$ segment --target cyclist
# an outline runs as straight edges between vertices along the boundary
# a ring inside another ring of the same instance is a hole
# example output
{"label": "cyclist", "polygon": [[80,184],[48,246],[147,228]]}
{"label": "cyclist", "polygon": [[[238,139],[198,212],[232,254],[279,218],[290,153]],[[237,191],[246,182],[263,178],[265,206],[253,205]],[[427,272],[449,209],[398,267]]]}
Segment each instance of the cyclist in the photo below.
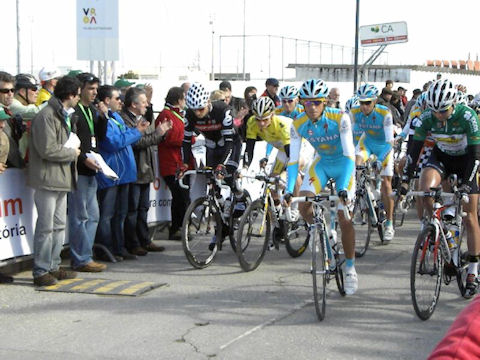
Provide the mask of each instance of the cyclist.
{"label": "cyclist", "polygon": [[[354,230],[352,222],[346,219],[342,210],[344,206],[353,200],[355,192],[355,174],[354,149],[350,118],[340,110],[326,107],[328,88],[322,79],[311,79],[304,82],[301,87],[299,93],[301,101],[305,108],[305,114],[294,120],[291,129],[290,158],[287,168],[287,192],[284,198],[288,205],[294,189],[299,167],[299,155],[303,137],[316,149],[316,156],[307,170],[300,189],[300,196],[313,196],[319,193],[326,185],[330,178],[335,179],[338,195],[342,200],[339,204],[338,218],[342,234],[342,241],[346,259],[345,292],[350,295],[355,293],[358,287],[358,280],[355,268],[355,245]],[[303,217],[311,225],[313,221],[313,209],[311,203],[301,203],[298,208]]]}
{"label": "cyclist", "polygon": [[302,105],[298,103],[298,90],[295,86],[287,85],[280,90],[279,97],[281,101],[282,105],[275,109],[275,114],[287,117],[291,119],[294,119],[305,111]]}
{"label": "cyclist", "polygon": [[359,101],[359,106],[353,107],[350,111],[351,122],[357,125],[364,132],[360,138],[356,148],[356,165],[362,165],[372,154],[377,156],[377,160],[374,167],[381,170],[380,174],[382,178],[381,187],[382,201],[385,207],[386,215],[386,219],[384,231],[384,241],[388,242],[392,240],[394,236],[393,221],[393,214],[394,200],[390,195],[392,188],[393,164],[393,156],[392,147],[394,139],[393,134],[393,122],[392,115],[389,109],[382,105],[376,104],[378,93],[378,89],[374,86],[370,84],[364,84],[358,89],[357,94]]}
{"label": "cyclist", "polygon": [[[410,160],[401,187],[402,195],[408,191],[408,182],[413,173],[419,153],[428,132],[431,133],[436,142],[428,161],[422,170],[420,178],[420,186],[422,190],[429,191],[431,187],[437,187],[449,174],[457,174],[459,178],[460,191],[469,194],[469,203],[464,205],[464,209],[467,215],[464,219],[467,231],[467,240],[469,255],[469,263],[467,272],[466,287],[467,295],[473,296],[477,289],[478,261],[480,254],[480,229],[477,216],[477,209],[479,188],[477,177],[478,166],[480,159],[480,122],[475,112],[470,108],[461,104],[456,104],[456,91],[451,81],[445,79],[434,82],[427,91],[427,110],[420,115],[421,125],[415,129],[412,146],[409,152]],[[432,200],[426,197],[423,202],[428,215],[432,213]]]}
{"label": "cyclist", "polygon": [[[360,138],[363,133],[363,130],[359,127],[357,123],[352,124],[352,129],[354,145],[356,146]],[[345,106],[345,113],[349,114],[351,109],[352,108],[359,105],[358,96],[354,96],[352,97],[346,101]]]}

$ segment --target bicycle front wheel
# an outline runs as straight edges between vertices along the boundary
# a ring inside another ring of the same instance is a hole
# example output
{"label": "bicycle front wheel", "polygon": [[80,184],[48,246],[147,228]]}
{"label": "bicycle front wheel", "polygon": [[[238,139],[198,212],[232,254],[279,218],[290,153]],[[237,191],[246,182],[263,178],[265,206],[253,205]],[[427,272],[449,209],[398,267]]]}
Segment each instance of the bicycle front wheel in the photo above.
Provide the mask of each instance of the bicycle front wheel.
{"label": "bicycle front wheel", "polygon": [[457,284],[460,292],[462,296],[467,298],[471,298],[471,296],[466,295],[466,282],[468,266],[468,253],[467,242],[464,238],[465,234],[465,224],[463,224],[461,233],[458,240],[457,249],[453,252],[452,257],[456,270],[456,274]]}
{"label": "bicycle front wheel", "polygon": [[443,259],[440,248],[435,249],[436,236],[434,225],[427,225],[418,236],[415,245],[412,257],[410,272],[410,279],[411,295],[414,309],[418,317],[423,320],[428,320],[433,313],[438,302],[441,286],[443,266]]}
{"label": "bicycle front wheel", "polygon": [[192,202],[187,209],[183,222],[182,229],[182,245],[187,259],[192,266],[199,269],[204,268],[211,264],[217,252],[217,243],[222,240],[222,221],[218,209],[208,201],[207,197],[200,197]]}
{"label": "bicycle front wheel", "polygon": [[354,204],[353,217],[352,219],[355,231],[355,253],[356,257],[362,257],[366,252],[368,248],[371,236],[372,231],[373,231],[371,223],[371,215],[367,205],[366,196],[357,196]]}
{"label": "bicycle front wheel", "polygon": [[241,268],[245,271],[252,271],[258,267],[263,259],[266,251],[270,235],[271,225],[270,212],[265,213],[264,202],[262,199],[258,199],[249,205],[247,209],[241,218],[237,234],[236,243],[236,252]]}
{"label": "bicycle front wheel", "polygon": [[285,221],[285,246],[288,253],[293,258],[301,256],[305,251],[308,245],[310,236],[308,231],[306,222],[302,219],[298,219],[297,221],[293,222],[289,222]]}
{"label": "bicycle front wheel", "polygon": [[321,321],[325,318],[326,300],[327,270],[326,265],[327,261],[325,243],[324,234],[316,229],[315,231],[315,235],[312,240],[312,271],[311,269],[313,284],[314,301],[316,313],[319,320]]}

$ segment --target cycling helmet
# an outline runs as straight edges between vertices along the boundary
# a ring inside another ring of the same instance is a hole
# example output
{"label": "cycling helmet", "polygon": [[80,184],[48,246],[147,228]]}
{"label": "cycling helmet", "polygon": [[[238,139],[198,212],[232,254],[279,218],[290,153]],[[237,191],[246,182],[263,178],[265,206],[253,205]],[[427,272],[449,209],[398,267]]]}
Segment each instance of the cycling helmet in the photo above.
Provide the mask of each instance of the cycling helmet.
{"label": "cycling helmet", "polygon": [[309,79],[303,83],[299,91],[299,95],[301,99],[313,99],[326,98],[328,94],[328,88],[326,84],[323,80],[319,79]]}
{"label": "cycling helmet", "polygon": [[39,73],[39,80],[42,81],[46,81],[54,79],[60,77],[61,75],[60,71],[56,68],[48,68],[45,67],[41,69]]}
{"label": "cycling helmet", "polygon": [[352,108],[359,105],[358,97],[356,96],[354,96],[352,97],[346,101],[345,106],[345,112],[348,113],[350,112],[351,108]]}
{"label": "cycling helmet", "polygon": [[189,89],[187,93],[186,98],[187,107],[193,110],[204,108],[208,103],[210,93],[206,90],[202,84],[198,83],[193,83]]}
{"label": "cycling helmet", "polygon": [[253,113],[257,119],[262,120],[268,119],[274,112],[275,108],[275,104],[274,104],[273,100],[268,97],[260,97],[260,98],[254,101],[252,105],[252,109]]}
{"label": "cycling helmet", "polygon": [[467,95],[466,93],[461,91],[457,91],[456,102],[458,104],[468,105],[467,104],[468,100]]}
{"label": "cycling helmet", "polygon": [[447,79],[441,79],[434,82],[429,88],[427,92],[427,97],[426,101],[427,107],[436,112],[442,111],[448,109],[455,101],[457,96],[457,92],[454,87],[452,82]]}
{"label": "cycling helmet", "polygon": [[295,86],[289,85],[287,85],[280,90],[279,97],[282,100],[290,99],[294,99],[298,97],[298,90]]}
{"label": "cycling helmet", "polygon": [[376,100],[378,96],[379,90],[378,92],[378,88],[371,84],[364,84],[358,88],[356,95],[358,96],[359,100],[359,101],[363,101]]}
{"label": "cycling helmet", "polygon": [[38,85],[36,80],[35,77],[29,74],[17,74],[15,77],[15,89],[17,90],[25,88],[25,89],[30,88],[38,88]]}
{"label": "cycling helmet", "polygon": [[427,92],[422,92],[418,97],[415,104],[419,107],[423,109],[424,108],[426,104]]}

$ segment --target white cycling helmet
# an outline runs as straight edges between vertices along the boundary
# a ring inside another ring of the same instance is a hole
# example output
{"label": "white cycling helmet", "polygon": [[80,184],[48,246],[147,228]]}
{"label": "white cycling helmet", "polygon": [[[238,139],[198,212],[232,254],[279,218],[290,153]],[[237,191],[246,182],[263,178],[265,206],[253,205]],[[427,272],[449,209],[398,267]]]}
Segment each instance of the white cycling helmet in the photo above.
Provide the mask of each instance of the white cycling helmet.
{"label": "white cycling helmet", "polygon": [[424,108],[426,104],[427,92],[422,92],[418,97],[415,104],[419,107],[423,109],[425,109]]}
{"label": "white cycling helmet", "polygon": [[279,93],[279,97],[281,100],[294,99],[298,97],[298,90],[295,86],[291,85],[287,85],[281,89]]}
{"label": "white cycling helmet", "polygon": [[360,102],[361,101],[365,101],[376,100],[379,92],[377,87],[371,84],[364,84],[359,87],[356,94],[358,97]]}
{"label": "white cycling helmet", "polygon": [[315,99],[326,98],[328,94],[328,88],[326,84],[323,80],[319,79],[309,79],[303,83],[299,91],[299,97],[302,99]]}
{"label": "white cycling helmet", "polygon": [[461,91],[457,91],[456,102],[458,104],[460,104],[467,105],[468,101],[467,94]]}
{"label": "white cycling helmet", "polygon": [[275,109],[275,105],[273,101],[273,100],[268,97],[260,97],[260,98],[254,101],[252,105],[252,109],[253,113],[258,120],[264,120],[269,118],[273,113]]}
{"label": "white cycling helmet", "polygon": [[457,92],[453,84],[450,80],[446,79],[441,79],[434,82],[429,88],[427,92],[427,97],[426,101],[427,107],[436,112],[443,111],[449,108],[455,101],[457,96]]}
{"label": "white cycling helmet", "polygon": [[39,80],[42,81],[46,81],[51,80],[55,78],[57,78],[61,76],[61,72],[56,68],[51,68],[45,67],[41,69],[39,73]]}
{"label": "white cycling helmet", "polygon": [[357,96],[354,96],[352,97],[346,101],[345,106],[345,112],[348,113],[350,112],[351,108],[359,105],[359,101]]}
{"label": "white cycling helmet", "polygon": [[204,108],[208,103],[210,93],[206,90],[202,84],[198,83],[193,83],[189,89],[186,96],[186,101],[187,107],[193,110]]}

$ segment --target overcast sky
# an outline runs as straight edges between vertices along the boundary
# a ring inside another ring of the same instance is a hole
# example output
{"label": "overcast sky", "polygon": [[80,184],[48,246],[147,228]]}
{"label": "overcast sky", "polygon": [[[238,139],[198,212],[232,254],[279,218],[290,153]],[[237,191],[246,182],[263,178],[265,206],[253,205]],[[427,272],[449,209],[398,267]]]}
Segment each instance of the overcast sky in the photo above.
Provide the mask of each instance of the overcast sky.
{"label": "overcast sky", "polygon": [[[194,64],[199,57],[202,70],[209,71],[211,64],[211,33],[210,16],[214,17],[215,43],[214,65],[217,72],[219,67],[218,35],[243,34],[243,0],[216,0],[210,1],[188,0],[163,1],[153,0],[119,0],[120,42],[120,67],[138,70],[145,69],[177,69]],[[476,39],[479,32],[480,0],[451,1],[441,0],[403,0],[399,1],[361,0],[360,13],[360,25],[400,21],[407,21],[409,43],[387,46],[389,64],[424,64],[427,59],[466,59],[470,51],[473,60],[480,51],[480,44]],[[276,35],[348,46],[354,46],[355,14],[355,0],[299,0],[294,2],[285,0],[266,1],[246,0],[246,34]],[[34,74],[44,65],[87,67],[86,61],[76,62],[76,43],[75,0],[19,0],[20,8],[22,72],[30,72],[33,63]],[[1,0],[2,24],[2,60],[0,68],[12,72],[16,72],[16,25],[15,0]],[[224,70],[235,71],[241,64],[242,52],[241,41],[226,40],[223,44],[222,61]],[[266,73],[268,65],[268,41],[251,41],[247,55],[247,67],[260,66]],[[278,60],[281,56],[281,43],[272,44],[271,55]],[[285,63],[292,62],[293,52],[291,43],[286,51]],[[303,47],[299,62],[305,62],[307,48]],[[331,60],[323,57],[322,61],[327,63]],[[339,62],[338,55],[333,62]]]}

